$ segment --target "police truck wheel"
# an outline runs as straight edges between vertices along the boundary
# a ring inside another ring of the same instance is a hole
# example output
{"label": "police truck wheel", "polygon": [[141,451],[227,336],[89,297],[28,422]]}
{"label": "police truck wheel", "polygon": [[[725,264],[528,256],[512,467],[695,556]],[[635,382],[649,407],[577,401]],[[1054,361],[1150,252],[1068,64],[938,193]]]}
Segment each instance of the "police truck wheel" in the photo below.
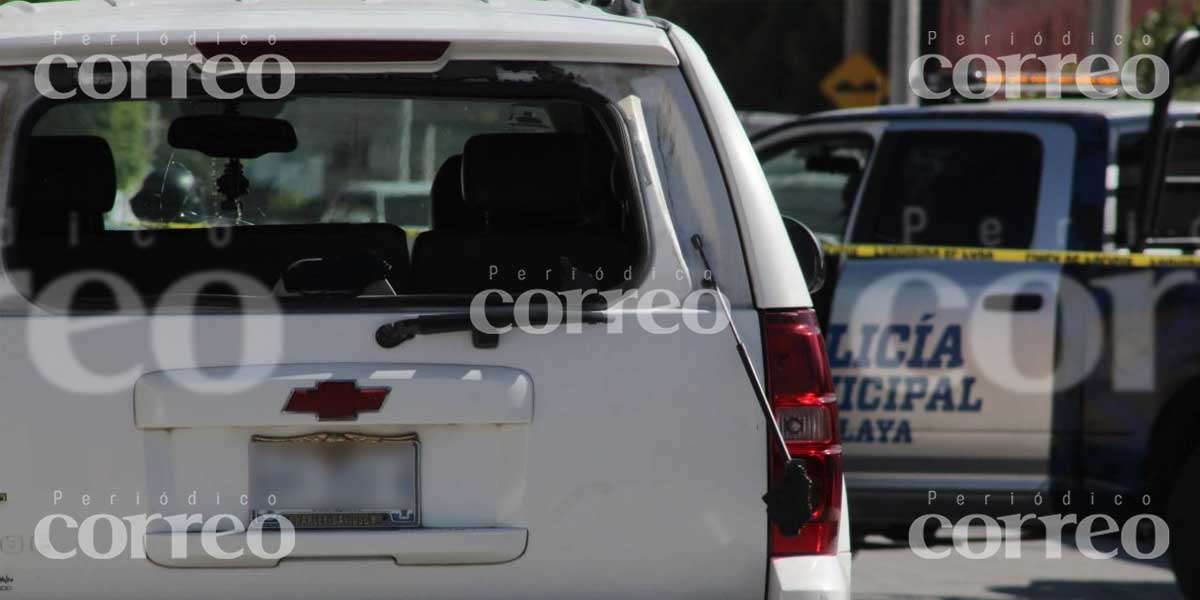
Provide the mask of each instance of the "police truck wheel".
{"label": "police truck wheel", "polygon": [[1190,455],[1178,472],[1168,498],[1166,520],[1169,526],[1170,537],[1169,558],[1178,586],[1186,598],[1200,600],[1200,572],[1196,568],[1200,561],[1200,501],[1200,450],[1197,450]]}
{"label": "police truck wheel", "polygon": [[[935,520],[927,520],[923,525],[922,529],[918,534],[926,546],[932,546],[938,544],[937,535],[941,525]],[[883,531],[884,536],[889,538],[892,542],[902,545],[908,545],[910,540],[910,530],[911,526],[894,526]]]}
{"label": "police truck wheel", "polygon": [[851,553],[853,554],[857,553],[865,544],[865,539],[869,532],[861,527],[853,524],[850,527]]}

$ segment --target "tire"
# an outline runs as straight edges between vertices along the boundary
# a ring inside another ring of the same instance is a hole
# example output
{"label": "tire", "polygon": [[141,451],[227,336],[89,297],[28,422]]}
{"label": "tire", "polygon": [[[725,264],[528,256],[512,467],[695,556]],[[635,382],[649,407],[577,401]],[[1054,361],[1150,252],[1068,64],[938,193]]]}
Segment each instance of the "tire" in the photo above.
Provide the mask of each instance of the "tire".
{"label": "tire", "polygon": [[851,545],[851,552],[854,556],[865,544],[865,539],[869,532],[855,525],[851,525],[849,533],[850,533]]}
{"label": "tire", "polygon": [[[907,546],[909,543],[910,530],[911,526],[895,526],[882,531],[883,534],[897,544]],[[932,546],[938,544],[936,535],[940,526],[938,522],[934,520],[930,520],[925,523],[923,529],[918,534],[926,546]]]}
{"label": "tire", "polygon": [[1168,498],[1166,518],[1170,534],[1170,547],[1168,552],[1172,569],[1178,586],[1185,597],[1192,600],[1200,600],[1200,571],[1196,567],[1200,562],[1200,510],[1196,510],[1200,504],[1200,450],[1196,450],[1186,459],[1177,473]]}

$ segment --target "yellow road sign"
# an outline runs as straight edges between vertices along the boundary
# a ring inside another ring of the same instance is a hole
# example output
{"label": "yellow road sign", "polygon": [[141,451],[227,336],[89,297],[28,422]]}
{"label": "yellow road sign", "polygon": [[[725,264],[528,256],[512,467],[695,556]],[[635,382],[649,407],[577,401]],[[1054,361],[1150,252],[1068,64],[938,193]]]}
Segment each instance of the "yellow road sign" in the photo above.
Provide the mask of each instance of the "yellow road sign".
{"label": "yellow road sign", "polygon": [[853,53],[829,73],[820,83],[821,92],[839,108],[848,108],[872,106],[882,103],[888,94],[888,86],[886,77],[864,53]]}

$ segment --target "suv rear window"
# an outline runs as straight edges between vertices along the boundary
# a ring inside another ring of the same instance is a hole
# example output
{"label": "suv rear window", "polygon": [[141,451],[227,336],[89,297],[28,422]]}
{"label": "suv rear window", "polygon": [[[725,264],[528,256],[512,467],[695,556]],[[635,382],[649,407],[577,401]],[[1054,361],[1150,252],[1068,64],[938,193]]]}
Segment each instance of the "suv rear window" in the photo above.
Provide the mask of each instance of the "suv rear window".
{"label": "suv rear window", "polygon": [[[214,270],[233,273],[276,296],[303,299],[462,296],[493,288],[561,290],[615,287],[620,281],[595,282],[588,273],[635,271],[644,246],[630,169],[617,122],[602,106],[572,98],[390,96],[305,93],[281,101],[150,100],[56,103],[41,112],[30,127],[12,206],[16,216],[15,242],[5,251],[9,268],[27,270],[33,297],[66,275],[98,270],[120,277],[151,305],[185,276]],[[295,132],[293,147],[250,156],[269,146],[253,139],[280,126]],[[73,304],[110,303],[114,286],[86,286],[73,295]],[[210,135],[194,120],[199,116],[217,125]],[[205,293],[241,295],[217,286]]]}

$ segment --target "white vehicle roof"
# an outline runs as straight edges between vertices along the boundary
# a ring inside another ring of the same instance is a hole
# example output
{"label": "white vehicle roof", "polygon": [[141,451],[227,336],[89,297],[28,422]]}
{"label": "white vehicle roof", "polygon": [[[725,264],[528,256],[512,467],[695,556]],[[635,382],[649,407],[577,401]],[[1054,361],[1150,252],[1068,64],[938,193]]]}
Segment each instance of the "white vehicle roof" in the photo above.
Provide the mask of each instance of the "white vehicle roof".
{"label": "white vehicle roof", "polygon": [[253,40],[355,40],[411,40],[451,42],[448,52],[429,69],[434,70],[449,60],[543,60],[620,63],[673,66],[679,63],[664,31],[648,19],[617,16],[573,0],[201,0],[80,0],[35,4],[20,0],[0,6],[0,65],[32,65],[49,54],[65,54],[79,60],[101,52],[121,57],[147,53],[196,54],[195,42],[237,43],[242,34]]}

